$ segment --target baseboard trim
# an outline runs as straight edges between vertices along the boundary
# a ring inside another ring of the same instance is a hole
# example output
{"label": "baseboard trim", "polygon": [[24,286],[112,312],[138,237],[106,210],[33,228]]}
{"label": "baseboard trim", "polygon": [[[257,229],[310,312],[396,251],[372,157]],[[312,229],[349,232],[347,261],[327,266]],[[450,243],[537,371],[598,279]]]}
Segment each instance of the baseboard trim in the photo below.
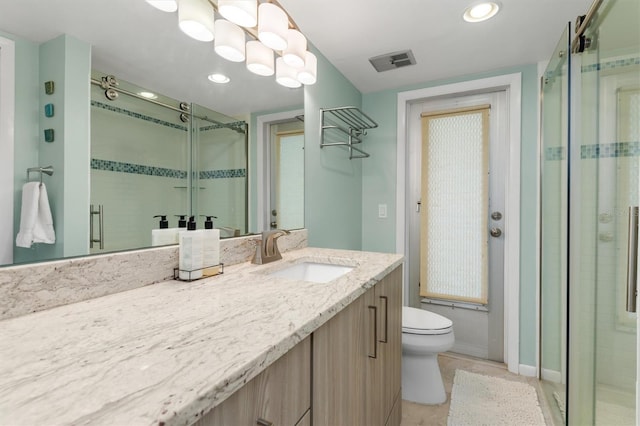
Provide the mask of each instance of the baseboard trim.
{"label": "baseboard trim", "polygon": [[483,359],[488,359],[488,353],[487,348],[463,342],[456,341],[451,351],[457,353]]}
{"label": "baseboard trim", "polygon": [[562,383],[562,376],[561,372],[553,370],[543,368],[541,371],[541,376],[542,380],[545,380],[556,383]]}
{"label": "baseboard trim", "polygon": [[523,376],[532,377],[536,377],[537,375],[537,370],[535,366],[520,364],[518,374]]}

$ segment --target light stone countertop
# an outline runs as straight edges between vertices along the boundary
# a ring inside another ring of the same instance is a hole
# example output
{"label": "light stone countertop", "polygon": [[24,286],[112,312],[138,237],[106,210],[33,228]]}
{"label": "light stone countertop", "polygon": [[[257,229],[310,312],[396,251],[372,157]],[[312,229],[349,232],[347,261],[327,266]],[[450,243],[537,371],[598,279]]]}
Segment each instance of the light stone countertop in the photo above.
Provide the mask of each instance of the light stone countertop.
{"label": "light stone countertop", "polygon": [[[283,254],[283,260],[265,265],[240,264],[225,268],[224,275],[192,282],[169,281],[6,320],[0,322],[0,424],[13,425],[105,424],[116,425],[184,425],[193,423],[213,407],[225,399],[402,263],[402,255],[313,248],[305,248]],[[353,271],[329,283],[323,284],[268,277],[268,273],[305,260],[355,266]]]}

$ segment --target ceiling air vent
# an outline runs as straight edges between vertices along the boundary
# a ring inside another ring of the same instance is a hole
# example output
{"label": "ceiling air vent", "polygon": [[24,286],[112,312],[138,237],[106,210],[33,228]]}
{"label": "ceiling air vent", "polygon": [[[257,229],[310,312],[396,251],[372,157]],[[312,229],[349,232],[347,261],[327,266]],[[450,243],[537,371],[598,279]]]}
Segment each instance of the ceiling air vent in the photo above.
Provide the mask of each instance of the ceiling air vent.
{"label": "ceiling air vent", "polygon": [[377,56],[369,59],[370,62],[377,71],[381,72],[417,64],[411,50],[395,52]]}

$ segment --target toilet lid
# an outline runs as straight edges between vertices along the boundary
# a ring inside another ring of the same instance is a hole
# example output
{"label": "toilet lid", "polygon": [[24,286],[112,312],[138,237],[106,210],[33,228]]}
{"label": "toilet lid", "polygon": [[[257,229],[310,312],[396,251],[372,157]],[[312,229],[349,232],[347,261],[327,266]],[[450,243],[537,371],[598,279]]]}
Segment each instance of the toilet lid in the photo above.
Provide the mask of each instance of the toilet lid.
{"label": "toilet lid", "polygon": [[406,333],[417,334],[445,334],[452,331],[452,321],[438,314],[420,309],[403,306],[402,317],[402,331]]}

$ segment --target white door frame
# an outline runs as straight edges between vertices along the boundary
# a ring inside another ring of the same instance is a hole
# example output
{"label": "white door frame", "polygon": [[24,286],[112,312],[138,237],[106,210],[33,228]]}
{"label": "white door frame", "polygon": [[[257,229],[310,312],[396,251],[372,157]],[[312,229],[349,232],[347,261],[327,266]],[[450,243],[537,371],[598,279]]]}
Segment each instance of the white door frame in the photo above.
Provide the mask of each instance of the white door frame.
{"label": "white door frame", "polygon": [[271,185],[270,180],[270,162],[269,149],[270,125],[273,124],[294,119],[298,116],[304,115],[304,109],[298,109],[294,110],[257,116],[257,137],[256,167],[257,185],[256,218],[257,231],[262,231],[269,230],[270,214],[268,207],[270,200]]}
{"label": "white door frame", "polygon": [[[509,116],[509,152],[507,156],[508,165],[506,173],[505,198],[505,230],[505,252],[504,271],[505,289],[504,296],[505,350],[506,356],[505,361],[510,371],[517,374],[535,375],[535,368],[521,370],[519,362],[519,347],[520,225],[520,155],[521,133],[521,73],[504,75],[397,93],[397,146],[396,251],[404,255],[409,252],[408,224],[407,215],[410,210],[407,204],[408,158],[409,124],[408,117],[411,104],[442,96],[460,96],[502,90],[506,90]],[[404,304],[408,301],[409,287],[408,274],[404,273]],[[405,270],[410,269],[407,262]]]}
{"label": "white door frame", "polygon": [[0,36],[0,150],[3,154],[0,158],[0,200],[3,206],[0,212],[0,264],[13,264],[14,212],[14,139],[15,97],[15,42]]}

